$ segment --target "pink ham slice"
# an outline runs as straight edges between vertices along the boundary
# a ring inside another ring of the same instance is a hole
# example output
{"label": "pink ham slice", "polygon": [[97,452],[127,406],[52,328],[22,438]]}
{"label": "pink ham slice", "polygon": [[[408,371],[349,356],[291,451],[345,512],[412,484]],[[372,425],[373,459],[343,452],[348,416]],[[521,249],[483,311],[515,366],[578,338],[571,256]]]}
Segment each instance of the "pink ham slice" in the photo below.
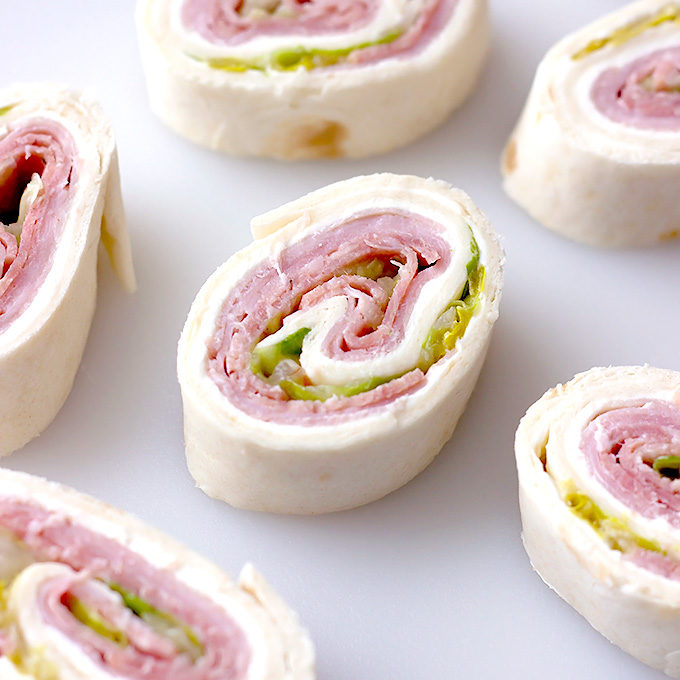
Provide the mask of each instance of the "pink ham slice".
{"label": "pink ham slice", "polygon": [[5,276],[13,262],[16,260],[18,249],[17,239],[13,234],[5,230],[0,223],[0,279]]}
{"label": "pink ham slice", "polygon": [[[249,41],[259,36],[294,35],[304,36],[355,31],[368,24],[378,11],[380,0],[283,0],[280,4],[288,14],[282,13],[256,18],[245,16],[242,10],[244,0],[185,0],[182,9],[182,19],[186,27],[195,31],[212,44],[235,45]],[[442,30],[452,15],[458,0],[429,0],[414,23],[397,39],[387,44],[357,50],[349,55],[347,62],[368,63],[411,52],[423,48]]]}
{"label": "pink ham slice", "polygon": [[78,159],[73,139],[64,127],[52,121],[35,118],[22,121],[0,140],[0,221],[8,222],[17,211],[22,192],[35,172],[41,176],[43,190],[29,210],[22,226],[20,244],[17,249],[17,239],[0,224],[0,332],[6,329],[29,305],[48,272],[76,184],[78,173]]}
{"label": "pink ham slice", "polygon": [[680,563],[662,553],[646,550],[640,548],[631,553],[628,557],[633,563],[654,573],[669,579],[680,581]]}
{"label": "pink ham slice", "polygon": [[[594,419],[583,432],[581,446],[592,474],[611,494],[633,511],[649,519],[662,518],[675,527],[680,527],[680,479],[673,479],[663,476],[651,467],[658,457],[680,454],[680,406],[655,399],[640,406],[621,408],[606,412]],[[680,580],[680,563],[660,553],[639,549],[627,556],[636,564],[668,578]]]}
{"label": "pink ham slice", "polygon": [[182,9],[182,18],[185,25],[196,31],[211,43],[236,44],[250,40],[261,35],[282,35],[293,34],[310,35],[355,30],[368,23],[375,14],[378,7],[376,0],[314,0],[303,2],[296,0],[282,0],[279,4],[284,11],[257,19],[247,16],[243,10],[244,0],[185,0]]}
{"label": "pink ham slice", "polygon": [[602,73],[594,83],[591,95],[595,105],[602,114],[617,122],[639,128],[658,130],[680,130],[680,46],[653,52],[622,67],[609,69]]}
{"label": "pink ham slice", "polygon": [[[337,323],[326,338],[324,350],[328,355],[345,361],[362,360],[388,352],[400,342],[423,285],[443,273],[451,263],[450,246],[440,235],[442,226],[412,213],[392,211],[379,214],[357,215],[336,227],[319,231],[285,248],[276,262],[268,261],[257,266],[245,275],[225,300],[214,337],[208,349],[208,372],[224,395],[241,410],[261,420],[287,422],[292,418],[303,423],[334,422],[381,407],[417,389],[425,383],[422,370],[415,369],[374,389],[354,396],[317,401],[290,400],[279,386],[267,384],[250,369],[250,359],[254,347],[265,334],[270,320],[283,317],[335,295],[345,294],[350,302],[346,316]],[[375,258],[403,262],[397,283],[387,303],[382,288],[371,280],[349,275],[332,276],[353,264]]]}
{"label": "pink ham slice", "polygon": [[[112,540],[80,525],[68,518],[34,503],[12,498],[0,498],[0,527],[22,542],[37,561],[59,562],[80,573],[71,578],[49,580],[40,589],[39,604],[44,620],[77,643],[90,658],[111,673],[135,680],[238,680],[246,676],[252,653],[244,633],[222,608],[181,582],[171,573],[153,566],[143,557]],[[114,583],[137,595],[160,611],[171,615],[181,624],[189,627],[201,642],[205,653],[195,662],[186,654],[179,654],[170,641],[160,636],[107,593],[106,583]],[[130,644],[122,646],[95,633],[72,617],[66,603],[66,594],[71,594],[103,614],[108,621],[128,635]]]}

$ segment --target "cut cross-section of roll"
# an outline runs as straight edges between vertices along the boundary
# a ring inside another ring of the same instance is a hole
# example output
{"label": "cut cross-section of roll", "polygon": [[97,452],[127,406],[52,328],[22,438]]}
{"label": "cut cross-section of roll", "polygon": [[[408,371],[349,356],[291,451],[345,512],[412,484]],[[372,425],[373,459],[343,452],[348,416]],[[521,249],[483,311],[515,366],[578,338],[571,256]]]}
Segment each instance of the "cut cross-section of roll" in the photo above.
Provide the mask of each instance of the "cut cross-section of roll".
{"label": "cut cross-section of roll", "polygon": [[318,0],[139,0],[137,15],[138,32],[152,110],[173,130],[204,146],[232,154],[264,156],[292,159],[341,156],[369,156],[406,144],[439,124],[469,94],[477,79],[487,51],[489,33],[486,0],[336,0],[329,2]]}
{"label": "cut cross-section of roll", "polygon": [[215,566],[124,513],[65,487],[28,475],[4,470],[0,471],[0,678],[17,680],[314,680],[314,653],[310,640],[291,611],[249,564],[245,567],[237,584]]}
{"label": "cut cross-section of roll", "polygon": [[124,286],[131,291],[135,283],[123,211],[116,150],[111,128],[97,104],[88,97],[49,85],[33,85],[0,90],[0,455],[10,453],[41,432],[52,420],[69,394],[85,345],[95,305],[97,256],[100,240],[108,251],[113,265]]}
{"label": "cut cross-section of roll", "polygon": [[329,186],[253,220],[254,243],[231,258],[204,285],[193,304],[179,344],[178,371],[183,398],[187,460],[191,473],[205,493],[242,508],[291,513],[319,513],[351,508],[379,498],[406,483],[432,460],[453,432],[481,369],[500,301],[502,253],[497,239],[486,219],[464,193],[432,179],[382,174],[352,179]]}
{"label": "cut cross-section of roll", "polygon": [[506,192],[544,226],[572,239],[596,246],[647,245],[677,236],[680,231],[680,202],[677,189],[680,182],[680,3],[663,0],[643,0],[623,8],[569,36],[552,48],[539,66],[525,109],[504,153],[502,167]]}
{"label": "cut cross-section of roll", "polygon": [[643,662],[680,679],[680,373],[647,367],[595,368],[551,390],[530,408],[520,424],[515,438],[524,544],[534,567],[543,579],[607,638]]}

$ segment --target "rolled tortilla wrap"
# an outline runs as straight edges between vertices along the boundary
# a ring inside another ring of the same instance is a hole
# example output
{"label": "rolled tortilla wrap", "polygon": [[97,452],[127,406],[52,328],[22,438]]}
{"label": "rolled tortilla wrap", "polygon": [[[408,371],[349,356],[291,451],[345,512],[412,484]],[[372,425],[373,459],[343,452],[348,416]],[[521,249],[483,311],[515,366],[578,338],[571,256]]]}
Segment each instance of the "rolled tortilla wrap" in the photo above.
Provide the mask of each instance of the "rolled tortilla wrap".
{"label": "rolled tortilla wrap", "polygon": [[257,240],[220,267],[202,288],[192,306],[179,344],[178,373],[183,397],[186,450],[189,469],[203,491],[238,507],[284,513],[321,513],[354,507],[375,500],[406,483],[432,460],[452,434],[481,369],[500,301],[502,253],[497,238],[483,215],[464,193],[436,180],[380,173],[333,184],[253,220],[252,229]]}
{"label": "rolled tortilla wrap", "polygon": [[676,236],[680,227],[680,203],[677,190],[680,173],[680,3],[663,0],[643,0],[627,6],[567,37],[550,50],[539,66],[525,109],[504,153],[502,165],[506,192],[544,226],[572,239],[596,246],[622,246],[651,244]]}
{"label": "rolled tortilla wrap", "polygon": [[135,282],[123,212],[115,144],[110,127],[97,104],[87,96],[49,85],[15,87],[0,92],[0,386],[0,456],[12,452],[40,433],[52,420],[69,394],[85,345],[95,305],[97,252],[100,240],[108,251],[114,268],[126,289],[133,290]]}
{"label": "rolled tortilla wrap", "polygon": [[680,373],[647,367],[595,368],[547,392],[523,417],[515,439],[524,545],[533,565],[545,582],[615,644],[647,664],[680,678],[680,480]]}
{"label": "rolled tortilla wrap", "polygon": [[231,154],[275,157],[285,159],[373,155],[406,144],[439,124],[468,95],[476,81],[487,51],[489,33],[486,0],[336,0],[332,2],[288,0],[139,0],[137,18],[140,46],[152,110],[172,129],[199,144]]}
{"label": "rolled tortilla wrap", "polygon": [[0,554],[13,555],[2,564],[0,604],[0,670],[2,677],[71,680],[313,680],[313,648],[296,617],[249,564],[243,570],[238,585],[213,565],[126,514],[76,492],[32,476],[0,470]]}

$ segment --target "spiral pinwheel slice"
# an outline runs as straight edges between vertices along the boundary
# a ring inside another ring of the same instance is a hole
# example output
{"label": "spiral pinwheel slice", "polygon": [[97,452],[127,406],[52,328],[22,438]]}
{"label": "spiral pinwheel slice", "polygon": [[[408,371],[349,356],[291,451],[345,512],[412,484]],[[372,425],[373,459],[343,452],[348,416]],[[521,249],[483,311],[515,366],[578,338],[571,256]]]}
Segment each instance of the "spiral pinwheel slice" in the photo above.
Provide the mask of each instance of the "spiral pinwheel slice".
{"label": "spiral pinwheel slice", "polygon": [[137,24],[151,107],[156,114],[175,131],[204,146],[237,155],[267,156],[288,159],[343,156],[365,156],[381,153],[407,143],[438,125],[469,94],[477,79],[487,51],[489,35],[486,0],[331,0],[226,0],[138,0]]}
{"label": "spiral pinwheel slice", "polygon": [[622,246],[651,244],[677,236],[680,229],[680,205],[677,188],[680,177],[680,3],[663,0],[643,0],[627,6],[569,36],[552,48],[539,66],[524,112],[505,150],[502,165],[507,193],[543,225],[572,239],[596,246]]}
{"label": "spiral pinwheel slice", "polygon": [[216,567],[128,515],[64,487],[24,474],[3,470],[0,474],[0,677],[17,680],[314,680],[314,649],[296,617],[250,565],[245,566],[236,584]]}
{"label": "spiral pinwheel slice", "polygon": [[69,392],[83,352],[95,306],[97,250],[100,240],[109,252],[115,270],[126,288],[132,290],[135,284],[123,211],[116,150],[110,126],[97,105],[88,97],[49,85],[36,85],[0,90],[0,456],[13,451],[41,432],[53,419]]}
{"label": "spiral pinwheel slice", "polygon": [[680,373],[647,367],[595,368],[549,391],[528,410],[516,433],[516,451],[524,543],[532,564],[541,577],[608,639],[645,663],[678,678],[680,666]]}
{"label": "spiral pinwheel slice", "polygon": [[476,381],[499,309],[502,251],[487,221],[464,193],[436,180],[384,174],[351,179],[329,186],[253,220],[252,229],[258,240],[231,258],[204,285],[193,304],[179,344],[178,371],[184,405],[186,451],[190,471],[204,492],[238,507],[286,513],[320,513],[349,508],[375,500],[406,483],[432,460],[452,433]]}

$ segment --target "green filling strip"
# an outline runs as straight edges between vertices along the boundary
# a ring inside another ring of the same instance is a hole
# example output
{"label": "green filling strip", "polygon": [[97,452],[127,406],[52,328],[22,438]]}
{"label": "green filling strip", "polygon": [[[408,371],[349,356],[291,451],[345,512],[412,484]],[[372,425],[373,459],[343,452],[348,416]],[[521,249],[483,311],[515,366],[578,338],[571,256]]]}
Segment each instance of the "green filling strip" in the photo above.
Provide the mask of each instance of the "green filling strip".
{"label": "green filling strip", "polygon": [[[182,624],[170,614],[163,612],[133,593],[114,583],[109,583],[107,587],[119,594],[125,606],[146,623],[156,632],[172,640],[178,652],[188,654],[194,662],[204,654],[204,648],[194,632],[187,626]],[[102,637],[112,641],[122,647],[127,647],[130,643],[128,636],[123,632],[114,628],[93,609],[71,594],[67,594],[65,604],[75,619]]]}
{"label": "green filling strip", "polygon": [[423,345],[420,362],[418,366],[424,373],[432,365],[441,359],[446,353],[454,348],[458,340],[462,337],[477,309],[480,301],[485,279],[485,268],[479,264],[479,248],[474,238],[471,242],[471,258],[467,265],[468,280],[460,299],[453,301],[444,311],[440,317],[451,309],[455,310],[455,319],[450,326],[439,327],[435,325],[430,331]]}
{"label": "green filling strip", "polygon": [[619,46],[638,36],[647,30],[668,22],[674,22],[680,24],[680,6],[673,4],[669,4],[660,10],[657,14],[643,18],[619,29],[615,31],[607,37],[593,40],[582,49],[572,55],[572,60],[579,60],[607,46]]}
{"label": "green filling strip", "polygon": [[574,488],[570,483],[569,487],[563,497],[564,502],[575,515],[589,524],[598,535],[606,542],[610,549],[625,553],[629,553],[638,548],[667,555],[657,542],[646,539],[632,531],[625,522],[613,516],[607,515],[590,497]]}
{"label": "green filling strip", "polygon": [[670,478],[677,479],[680,475],[680,456],[669,455],[667,456],[661,456],[654,460],[652,467],[657,472],[663,476]]}
{"label": "green filling strip", "polygon": [[[481,299],[485,276],[485,269],[479,262],[479,246],[473,237],[470,245],[472,257],[467,265],[468,280],[460,297],[448,305],[439,318],[454,309],[453,320],[450,326],[440,327],[436,324],[430,331],[423,344],[417,368],[425,372],[448,352],[454,348],[458,340],[462,337],[477,309]],[[373,377],[367,380],[354,382],[344,385],[304,385],[291,380],[281,380],[278,384],[290,399],[324,401],[333,396],[348,397],[372,390],[381,385],[404,375],[402,374],[386,377]],[[275,344],[255,349],[251,357],[250,368],[257,375],[265,379],[271,376],[279,362],[287,358],[298,363],[304,339],[311,329],[302,328]],[[351,272],[375,279],[379,278],[383,271],[382,262],[374,260],[351,267]],[[272,322],[269,327],[273,327],[277,324]]]}
{"label": "green filling strip", "polygon": [[92,630],[100,636],[109,640],[122,647],[127,647],[129,643],[127,635],[123,632],[113,628],[94,610],[72,595],[68,593],[64,603],[76,620]]}
{"label": "green filling strip", "polygon": [[4,106],[0,107],[0,116],[4,116],[7,113],[14,108],[14,104]]}
{"label": "green filling strip", "polygon": [[345,48],[339,48],[335,50],[299,47],[276,50],[270,54],[248,60],[230,57],[220,58],[204,58],[188,55],[197,61],[207,64],[210,68],[232,72],[243,72],[251,70],[263,71],[292,71],[302,68],[308,70],[332,66],[346,59],[351,53],[368,48],[391,43],[398,39],[404,32],[395,31],[375,41],[369,41]]}

